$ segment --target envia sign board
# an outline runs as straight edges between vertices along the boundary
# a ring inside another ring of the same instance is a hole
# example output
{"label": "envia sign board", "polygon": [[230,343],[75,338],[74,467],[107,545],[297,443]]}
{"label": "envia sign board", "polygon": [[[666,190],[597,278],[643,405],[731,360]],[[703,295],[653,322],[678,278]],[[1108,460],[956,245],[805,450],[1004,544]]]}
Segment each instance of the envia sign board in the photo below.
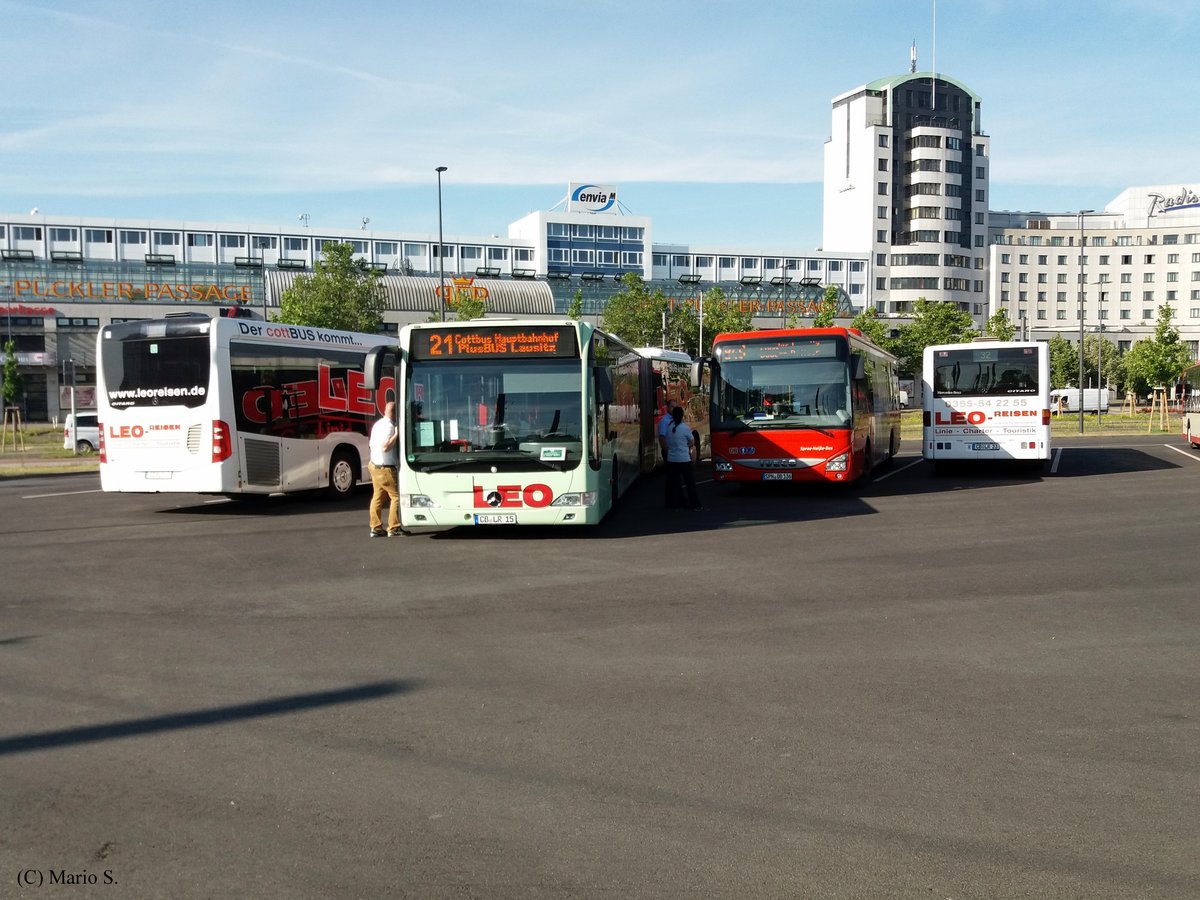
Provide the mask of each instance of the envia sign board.
{"label": "envia sign board", "polygon": [[567,208],[567,212],[616,213],[617,189],[615,185],[603,185],[592,183],[570,183]]}

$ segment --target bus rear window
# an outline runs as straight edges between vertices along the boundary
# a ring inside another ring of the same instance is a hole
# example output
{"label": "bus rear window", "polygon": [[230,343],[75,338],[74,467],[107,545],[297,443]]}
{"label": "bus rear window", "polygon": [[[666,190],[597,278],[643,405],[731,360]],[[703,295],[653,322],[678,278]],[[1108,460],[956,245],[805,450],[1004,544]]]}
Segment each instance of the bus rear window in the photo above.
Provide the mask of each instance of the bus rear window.
{"label": "bus rear window", "polygon": [[115,338],[103,344],[101,365],[103,369],[109,404],[113,408],[179,406],[193,408],[203,405],[207,399],[210,369],[209,338],[207,334],[153,336],[133,335]]}
{"label": "bus rear window", "polygon": [[1004,348],[987,347],[941,350],[934,351],[933,360],[933,383],[935,396],[974,396],[1037,395],[1039,388],[1038,350],[1033,347]]}

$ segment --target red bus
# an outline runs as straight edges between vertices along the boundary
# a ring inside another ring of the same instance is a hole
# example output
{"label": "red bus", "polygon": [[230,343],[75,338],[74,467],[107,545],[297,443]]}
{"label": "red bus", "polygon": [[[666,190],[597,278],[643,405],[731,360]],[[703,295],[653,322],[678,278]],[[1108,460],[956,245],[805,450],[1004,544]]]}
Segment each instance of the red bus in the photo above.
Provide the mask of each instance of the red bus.
{"label": "red bus", "polygon": [[900,408],[896,358],[876,346],[854,328],[809,328],[720,334],[714,341],[711,362],[711,404],[710,423],[713,469],[715,481],[813,481],[854,482],[896,455],[900,446]]}

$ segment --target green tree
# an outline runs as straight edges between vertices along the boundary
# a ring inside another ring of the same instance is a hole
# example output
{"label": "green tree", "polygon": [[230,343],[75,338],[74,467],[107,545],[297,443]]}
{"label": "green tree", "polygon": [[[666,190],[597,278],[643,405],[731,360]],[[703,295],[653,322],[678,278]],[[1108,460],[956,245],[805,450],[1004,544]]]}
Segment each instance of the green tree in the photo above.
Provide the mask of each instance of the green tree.
{"label": "green tree", "polygon": [[6,343],[4,347],[5,356],[3,368],[3,398],[5,406],[15,405],[22,394],[24,386],[23,378],[19,371],[14,342],[10,339]]}
{"label": "green tree", "polygon": [[852,320],[850,327],[858,330],[879,347],[890,351],[892,342],[889,336],[889,328],[886,322],[880,319],[875,306],[865,306]]}
{"label": "green tree", "polygon": [[1168,304],[1158,306],[1158,315],[1154,337],[1137,342],[1124,357],[1126,371],[1128,375],[1127,386],[1140,393],[1153,388],[1173,384],[1183,370],[1192,363],[1191,355],[1186,344],[1181,341],[1178,330],[1171,325],[1173,310]]}
{"label": "green tree", "polygon": [[1050,364],[1051,388],[1065,388],[1071,386],[1075,386],[1078,379],[1078,366],[1079,358],[1077,345],[1073,344],[1061,335],[1056,334],[1048,341]]}
{"label": "green tree", "polygon": [[694,313],[688,308],[677,306],[673,308],[669,299],[657,288],[651,293],[638,273],[627,273],[621,277],[622,288],[610,298],[601,317],[602,327],[635,346],[659,346],[664,342],[664,321],[667,346],[676,346],[682,343],[681,329],[684,317],[694,318]]}
{"label": "green tree", "polygon": [[577,289],[567,309],[567,315],[571,318],[577,321],[582,318],[583,308],[583,298],[581,289]]}
{"label": "green tree", "polygon": [[1012,341],[1016,332],[1016,326],[1010,320],[1006,309],[1000,308],[987,320],[987,334],[1003,341]]}
{"label": "green tree", "polygon": [[900,359],[900,374],[915,377],[921,372],[924,347],[931,345],[962,342],[971,340],[979,334],[973,327],[973,321],[969,313],[962,310],[954,302],[933,302],[921,297],[914,304],[912,319],[901,327],[891,349]]}
{"label": "green tree", "polygon": [[682,341],[682,349],[694,357],[710,355],[713,340],[719,333],[753,330],[752,312],[743,308],[739,302],[727,299],[722,288],[715,286],[704,293],[702,301],[703,313],[703,346],[700,345],[700,317],[694,308],[680,304],[676,308],[676,312],[687,313],[671,320],[677,324]]}
{"label": "green tree", "polygon": [[461,293],[452,293],[453,304],[449,311],[457,320],[465,321],[483,318],[487,312],[485,303],[483,299],[472,295],[468,290]]}
{"label": "green tree", "polygon": [[838,302],[838,289],[836,285],[829,285],[819,305],[819,310],[813,321],[813,327],[831,327],[834,323]]}
{"label": "green tree", "polygon": [[300,274],[282,294],[277,322],[376,334],[382,326],[384,297],[378,274],[372,271],[365,260],[355,258],[350,243],[326,243],[312,275]]}
{"label": "green tree", "polygon": [[[1124,387],[1128,378],[1124,358],[1114,343],[1105,339],[1099,334],[1087,334],[1084,341],[1085,383],[1100,386],[1112,385],[1119,389]],[[1100,372],[1096,371],[1098,360],[1100,365]]]}

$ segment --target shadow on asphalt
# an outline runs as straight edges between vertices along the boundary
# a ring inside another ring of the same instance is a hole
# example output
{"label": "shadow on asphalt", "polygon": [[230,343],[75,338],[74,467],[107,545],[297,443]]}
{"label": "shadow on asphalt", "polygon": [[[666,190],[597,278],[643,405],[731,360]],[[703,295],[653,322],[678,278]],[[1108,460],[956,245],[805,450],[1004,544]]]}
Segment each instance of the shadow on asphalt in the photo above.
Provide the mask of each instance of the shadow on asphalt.
{"label": "shadow on asphalt", "polygon": [[373,700],[413,690],[418,686],[416,682],[385,681],[334,690],[287,696],[234,705],[50,731],[0,738],[0,756],[36,751],[163,732],[225,724],[231,722],[300,712],[329,706]]}

